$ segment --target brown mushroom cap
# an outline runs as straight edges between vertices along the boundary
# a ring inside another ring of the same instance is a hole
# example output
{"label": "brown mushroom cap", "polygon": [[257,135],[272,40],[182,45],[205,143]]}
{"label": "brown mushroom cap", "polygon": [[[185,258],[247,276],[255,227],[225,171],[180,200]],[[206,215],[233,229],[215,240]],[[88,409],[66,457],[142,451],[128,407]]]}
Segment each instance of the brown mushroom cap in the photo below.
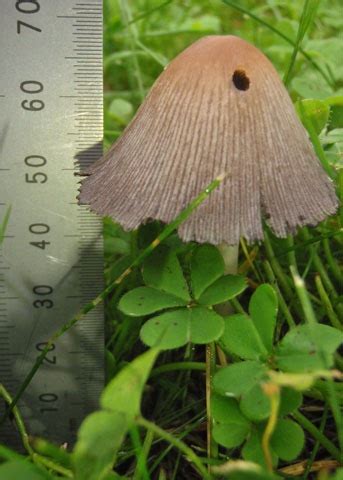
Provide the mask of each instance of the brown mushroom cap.
{"label": "brown mushroom cap", "polygon": [[272,64],[259,50],[242,39],[232,36],[209,36],[197,41],[175,58],[157,80],[134,118],[121,137],[104,156],[89,169],[81,185],[80,202],[88,205],[97,213],[110,216],[126,229],[134,229],[151,218],[169,222],[186,206],[219,174],[229,173],[224,181],[179,228],[180,237],[186,241],[236,244],[243,235],[249,242],[263,238],[262,213],[277,236],[283,237],[306,224],[314,225],[336,211],[337,201],[332,183],[323,170],[315,154],[306,132],[296,114],[289,96]]}

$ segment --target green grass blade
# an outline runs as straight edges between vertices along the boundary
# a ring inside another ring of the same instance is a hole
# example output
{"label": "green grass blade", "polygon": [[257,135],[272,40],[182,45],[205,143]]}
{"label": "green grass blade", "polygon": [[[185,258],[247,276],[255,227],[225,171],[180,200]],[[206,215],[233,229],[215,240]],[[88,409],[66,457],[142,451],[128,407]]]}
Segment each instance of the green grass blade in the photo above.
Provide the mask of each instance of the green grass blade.
{"label": "green grass blade", "polygon": [[320,140],[311,120],[306,114],[305,108],[301,102],[299,102],[299,108],[303,122],[304,122],[305,127],[308,132],[311,141],[315,151],[323,167],[326,172],[330,177],[335,180],[336,174],[335,170],[331,166],[326,157],[325,152],[321,144]]}
{"label": "green grass blade", "polygon": [[[304,312],[305,318],[308,324],[312,327],[317,323],[317,320],[312,305],[310,301],[308,292],[304,282],[297,271],[291,265],[290,269],[292,274],[295,287],[297,293]],[[328,378],[327,382],[329,398],[331,408],[336,425],[340,449],[343,450],[343,438],[342,415],[336,391],[335,391],[332,378]],[[319,350],[321,346],[317,344],[317,339],[310,330],[314,344],[315,344]],[[323,363],[328,371],[330,367],[323,353]],[[320,349],[319,353],[322,353]]]}
{"label": "green grass blade", "polygon": [[[125,25],[128,31],[129,36],[128,38],[129,48],[133,52],[136,50],[136,41],[138,38],[138,32],[135,24],[130,24],[132,17],[131,9],[128,0],[120,0],[120,7],[122,19],[123,24]],[[138,55],[133,53],[132,57],[132,65],[128,72],[130,74],[129,79],[132,85],[136,84],[142,101],[145,97],[145,93],[142,74],[140,67]]]}
{"label": "green grass blade", "polygon": [[11,205],[7,210],[5,214],[5,216],[0,226],[0,246],[1,246],[4,240],[5,236],[5,232],[6,232],[10,216],[11,210]]}
{"label": "green grass blade", "polygon": [[139,21],[149,16],[159,10],[163,8],[172,2],[172,0],[166,0],[165,2],[156,7],[154,7],[133,18],[133,19],[129,21],[128,25],[130,25]]}
{"label": "green grass blade", "polygon": [[296,39],[289,66],[284,77],[284,83],[286,87],[289,85],[293,71],[296,59],[306,32],[311,25],[316,15],[320,1],[321,0],[305,0],[303,9],[298,28],[297,36]]}

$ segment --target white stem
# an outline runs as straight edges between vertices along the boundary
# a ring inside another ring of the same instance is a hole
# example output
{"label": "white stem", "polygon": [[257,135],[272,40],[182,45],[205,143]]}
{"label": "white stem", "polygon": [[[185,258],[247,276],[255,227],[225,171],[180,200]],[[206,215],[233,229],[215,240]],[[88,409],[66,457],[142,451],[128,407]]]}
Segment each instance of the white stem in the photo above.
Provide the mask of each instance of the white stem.
{"label": "white stem", "polygon": [[235,245],[229,245],[225,243],[220,243],[217,247],[223,257],[225,265],[225,274],[235,274],[237,273],[238,263],[238,258],[239,244]]}
{"label": "white stem", "polygon": [[[224,274],[237,274],[238,262],[239,244],[235,245],[230,245],[223,243],[217,246],[217,247],[223,257],[225,266]],[[226,302],[220,305],[217,305],[216,310],[219,314],[223,315],[229,315],[233,313],[233,310],[229,302]]]}

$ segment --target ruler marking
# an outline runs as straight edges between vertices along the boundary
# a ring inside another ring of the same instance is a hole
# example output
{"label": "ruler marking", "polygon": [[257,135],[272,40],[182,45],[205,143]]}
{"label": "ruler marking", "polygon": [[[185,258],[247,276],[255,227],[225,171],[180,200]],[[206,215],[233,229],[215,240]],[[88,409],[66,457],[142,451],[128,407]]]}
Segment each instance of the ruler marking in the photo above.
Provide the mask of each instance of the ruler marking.
{"label": "ruler marking", "polygon": [[[64,18],[77,19],[80,21],[82,21],[82,19],[89,21],[90,18],[92,18],[91,16],[89,17],[83,17],[75,15],[57,15],[57,18]],[[102,21],[100,20],[98,21],[94,21],[94,23],[90,23],[89,25],[91,26],[97,23],[101,23],[102,25]],[[99,18],[99,16],[95,15],[94,18]]]}
{"label": "ruler marking", "polygon": [[80,27],[75,29],[79,32],[98,32],[98,29],[94,29],[82,28]]}
{"label": "ruler marking", "polygon": [[84,68],[79,68],[78,68],[76,73],[75,71],[75,76],[79,76],[81,75],[84,77],[86,73],[89,78],[89,76],[102,79],[102,73],[100,72],[94,72],[94,70],[89,68],[90,69]]}
{"label": "ruler marking", "polygon": [[77,18],[76,16],[76,25],[73,24],[73,26],[77,26],[82,25],[82,26],[93,27],[98,28],[97,24],[102,26],[102,21],[100,20],[92,19],[92,22],[90,23],[85,23],[88,22],[93,17],[82,17],[78,16]]}
{"label": "ruler marking", "polygon": [[80,51],[84,52],[85,51],[89,53],[90,52],[97,52],[102,51],[102,47],[99,43],[95,42],[89,43],[91,42],[84,41],[86,42],[82,42],[78,40],[73,43],[77,44],[75,46],[74,44],[73,51]]}
{"label": "ruler marking", "polygon": [[87,40],[82,40],[78,39],[80,40],[73,40],[73,43],[79,44],[94,45],[101,45],[102,47],[102,43],[101,41],[93,40],[95,41]]}
{"label": "ruler marking", "polygon": [[102,7],[91,6],[90,4],[76,4],[76,7],[72,7],[72,11],[73,10],[79,9],[77,8],[79,7],[87,9],[97,10],[102,11]]}
{"label": "ruler marking", "polygon": [[101,39],[102,37],[98,33],[94,32],[89,32],[85,33],[81,32],[79,32],[74,34],[74,36],[77,38],[83,39],[88,38]]}
{"label": "ruler marking", "polygon": [[75,64],[72,66],[76,67],[76,71],[82,71],[82,68],[86,69],[84,70],[90,69],[93,71],[94,71],[99,67],[101,66],[96,63],[91,62],[88,60],[86,61],[78,61],[76,65]]}
{"label": "ruler marking", "polygon": [[[18,42],[17,32],[12,29],[16,25],[12,6],[5,7],[1,12],[1,23],[6,18],[0,30],[1,45],[6,47],[0,51],[4,66],[14,61],[17,69],[7,68],[11,83],[5,84],[6,95],[16,98],[18,85],[27,77],[44,85],[44,99],[47,109],[43,112],[53,128],[45,129],[39,125],[43,114],[33,114],[16,110],[10,113],[18,122],[13,122],[12,130],[20,128],[27,133],[23,141],[15,141],[11,137],[8,143],[19,159],[25,153],[20,150],[25,144],[26,150],[39,138],[42,151],[41,155],[55,158],[57,137],[60,146],[64,142],[68,150],[60,149],[60,170],[70,176],[71,182],[64,183],[68,185],[69,193],[60,192],[58,198],[59,208],[64,205],[74,205],[67,210],[72,212],[74,228],[69,229],[69,223],[57,228],[56,219],[68,219],[68,213],[54,215],[54,206],[48,200],[55,199],[54,187],[48,197],[44,197],[44,204],[47,204],[45,218],[38,218],[36,208],[30,209],[25,217],[19,220],[17,214],[27,195],[15,197],[16,209],[12,212],[13,220],[5,238],[13,241],[4,243],[6,265],[11,251],[16,251],[16,257],[12,264],[17,269],[17,262],[23,258],[24,266],[27,258],[32,268],[23,268],[26,289],[30,285],[28,292],[19,298],[10,298],[17,292],[12,289],[12,282],[6,290],[0,285],[1,352],[21,352],[2,363],[5,367],[0,369],[7,385],[13,385],[14,394],[36,355],[33,346],[49,337],[47,322],[37,325],[32,347],[29,350],[24,335],[14,335],[12,344],[7,339],[11,339],[15,331],[13,320],[20,325],[20,334],[24,331],[24,327],[31,330],[36,320],[43,312],[27,311],[28,299],[32,298],[32,285],[58,285],[58,279],[48,281],[51,263],[46,254],[63,260],[66,253],[67,278],[75,286],[64,289],[62,281],[58,291],[53,293],[58,319],[54,317],[54,309],[43,313],[49,319],[52,331],[55,330],[54,321],[66,318],[75,307],[87,302],[103,289],[102,241],[101,241],[101,221],[88,211],[88,215],[93,217],[87,220],[87,208],[78,206],[74,199],[78,195],[79,179],[75,178],[82,168],[101,156],[103,119],[102,118],[102,0],[75,2],[75,0],[48,3],[39,14],[45,20],[44,24],[50,26],[59,18],[59,29],[46,28],[43,31],[45,41],[36,43],[41,33],[31,32],[24,45]],[[60,398],[57,405],[62,409],[66,421],[56,423],[56,413],[44,414],[45,427],[41,432],[31,428],[31,422],[38,418],[43,419],[39,413],[39,402],[26,406],[26,402],[19,402],[23,406],[23,415],[33,435],[40,435],[42,432],[58,443],[67,441],[71,445],[82,418],[96,408],[102,387],[103,357],[103,314],[101,305],[94,312],[89,312],[81,325],[84,339],[72,336],[74,348],[71,351],[81,351],[73,360],[58,355],[63,349],[68,334],[56,343],[57,367],[42,368],[29,387],[27,399],[30,400],[30,391],[35,393],[70,391],[67,404],[64,400],[64,393]],[[25,236],[16,235],[17,225],[23,229],[27,222],[50,224],[51,233],[59,233],[39,258],[39,250],[30,246]],[[34,189],[28,185],[30,202],[42,205],[43,189]],[[25,303],[25,310],[8,317],[11,305]],[[49,173],[49,183],[53,186],[58,173],[48,164],[45,171]],[[13,203],[11,196],[8,200],[0,184],[1,206]],[[13,179],[13,168],[1,167],[0,172],[7,172],[3,177]],[[15,441],[12,432],[4,432],[10,446]],[[9,267],[0,267],[5,276],[5,285],[9,277]],[[12,375],[13,364],[22,365],[20,372]],[[12,61],[2,52],[13,51]],[[60,242],[63,247],[62,253],[58,254],[56,247]],[[79,383],[77,393],[73,393],[76,378]],[[65,114],[65,121],[53,123]],[[64,234],[67,225],[70,233]],[[16,343],[17,339],[23,339],[22,343]],[[25,348],[15,348],[15,344]],[[3,78],[0,79],[0,85],[3,85]],[[92,150],[83,154],[83,150]],[[59,266],[62,272],[63,262]]]}
{"label": "ruler marking", "polygon": [[100,33],[96,32],[93,30],[89,31],[91,32],[75,32],[74,35],[75,38],[85,39],[86,38],[94,38],[94,40],[97,40],[102,38],[102,36]]}

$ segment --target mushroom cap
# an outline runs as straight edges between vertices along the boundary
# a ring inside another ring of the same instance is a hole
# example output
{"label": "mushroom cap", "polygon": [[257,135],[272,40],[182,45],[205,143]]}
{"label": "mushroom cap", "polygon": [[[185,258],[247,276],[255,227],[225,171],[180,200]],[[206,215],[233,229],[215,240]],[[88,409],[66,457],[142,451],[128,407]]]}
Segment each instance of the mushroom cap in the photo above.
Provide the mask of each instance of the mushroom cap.
{"label": "mushroom cap", "polygon": [[97,213],[110,216],[128,230],[137,228],[141,224],[151,219],[170,222],[218,175],[226,173],[227,177],[222,183],[179,228],[179,235],[185,241],[237,244],[241,235],[250,242],[263,239],[262,214],[277,236],[283,237],[306,224],[314,225],[336,211],[337,200],[332,182],[327,176],[315,154],[306,132],[296,114],[289,96],[272,64],[257,48],[236,36],[208,36],[197,41],[176,57],[157,79],[137,113],[120,138],[105,155],[86,171],[81,187],[80,203],[87,204]]}

